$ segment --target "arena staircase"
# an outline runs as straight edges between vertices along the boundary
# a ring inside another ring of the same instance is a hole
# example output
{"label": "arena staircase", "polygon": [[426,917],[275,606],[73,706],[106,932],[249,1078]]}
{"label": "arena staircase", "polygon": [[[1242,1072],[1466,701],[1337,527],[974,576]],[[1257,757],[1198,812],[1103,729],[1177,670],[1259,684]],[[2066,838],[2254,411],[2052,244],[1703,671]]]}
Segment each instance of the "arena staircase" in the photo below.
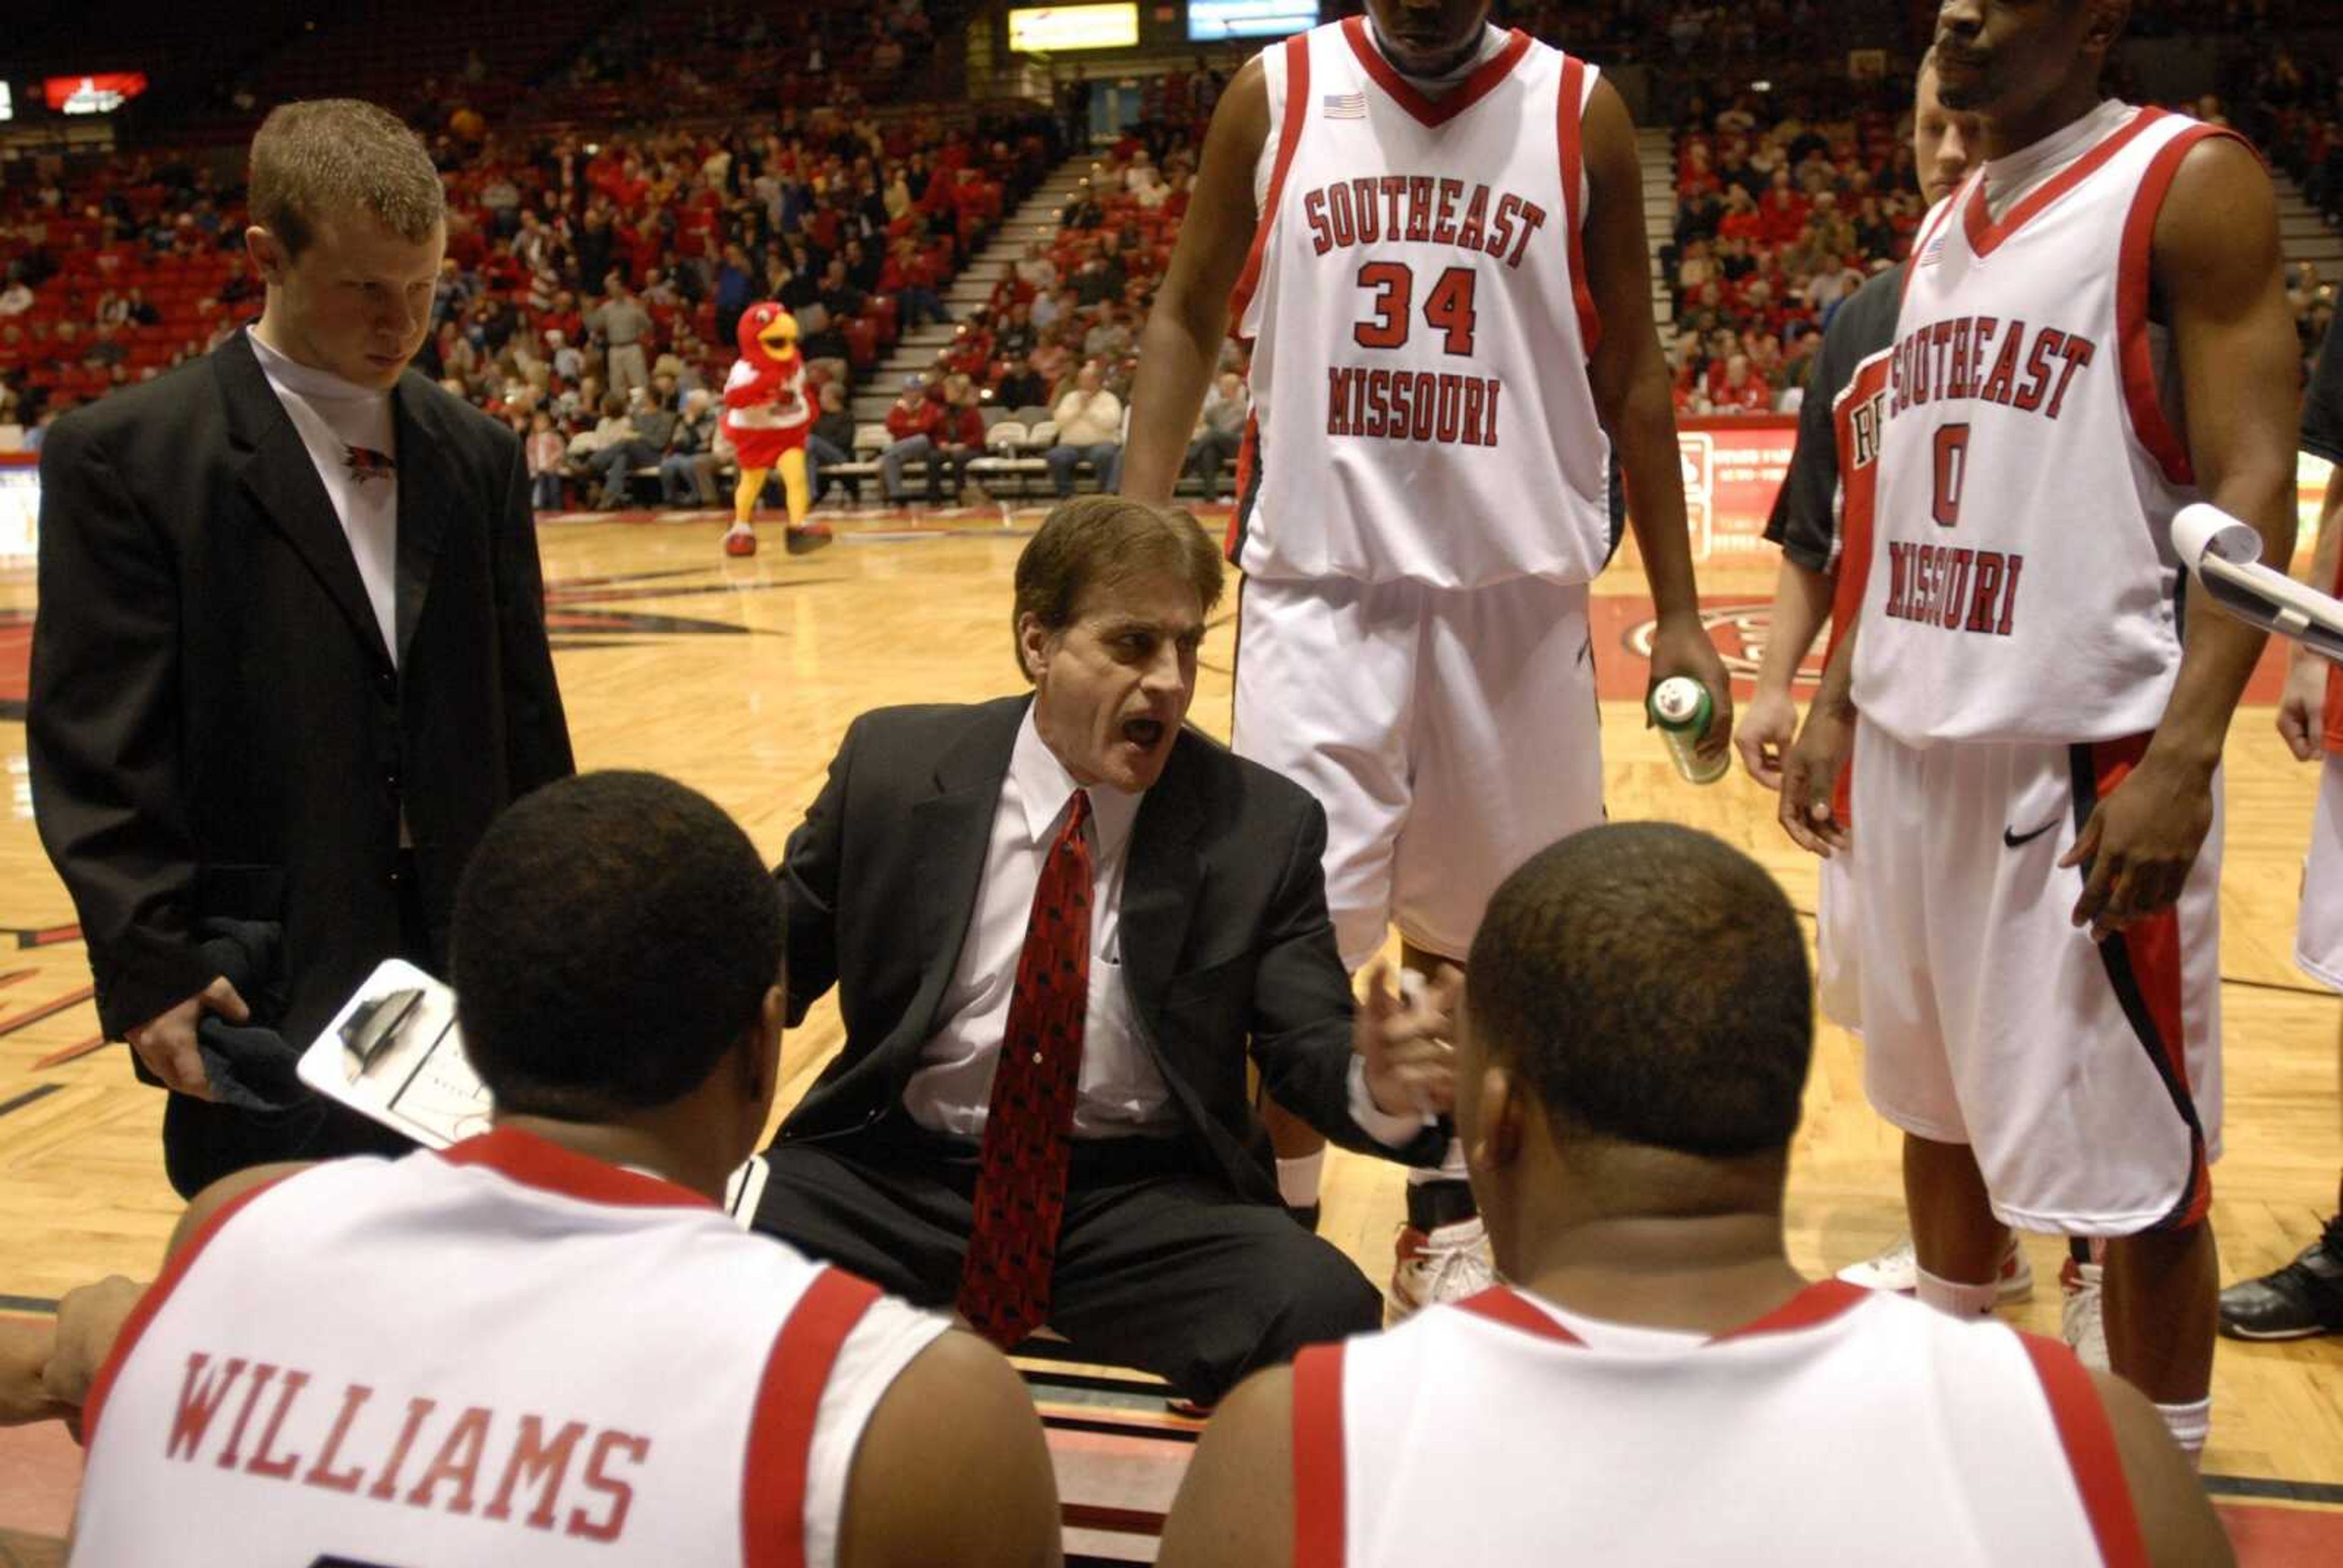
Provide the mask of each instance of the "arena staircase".
{"label": "arena staircase", "polygon": [[2332,285],[2343,284],[2343,236],[2325,221],[2304,197],[2298,186],[2283,171],[2271,170],[2277,191],[2281,244],[2289,279],[2299,262],[2311,262],[2322,282]]}
{"label": "arena staircase", "polygon": [[1664,349],[1672,348],[1675,334],[1672,296],[1656,260],[1664,247],[1672,245],[1676,206],[1674,139],[1673,131],[1664,127],[1638,127],[1637,134],[1639,161],[1643,176],[1644,199],[1649,250],[1654,260],[1652,277],[1653,312]]}
{"label": "arena staircase", "polygon": [[[1059,231],[1059,213],[1071,203],[1080,180],[1089,173],[1093,156],[1084,149],[1061,164],[1008,218],[965,267],[940,289],[948,311],[958,321],[972,307],[985,303],[1032,239],[1051,240]],[[896,345],[852,399],[851,411],[858,424],[883,421],[907,376],[928,372],[939,352],[951,341],[955,327],[930,323],[915,328],[906,327]]]}

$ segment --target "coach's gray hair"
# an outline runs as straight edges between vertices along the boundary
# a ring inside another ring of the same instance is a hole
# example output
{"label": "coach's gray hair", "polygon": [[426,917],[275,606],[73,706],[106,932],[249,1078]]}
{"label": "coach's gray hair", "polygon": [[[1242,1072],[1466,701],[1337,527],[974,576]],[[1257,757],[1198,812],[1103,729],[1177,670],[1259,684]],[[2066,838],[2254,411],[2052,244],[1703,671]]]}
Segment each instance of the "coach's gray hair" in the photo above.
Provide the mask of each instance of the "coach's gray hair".
{"label": "coach's gray hair", "polygon": [[318,222],[356,209],[369,213],[401,238],[420,244],[430,236],[445,217],[444,185],[419,137],[398,118],[375,105],[354,99],[325,99],[285,104],[269,113],[253,139],[249,158],[248,205],[253,220],[274,234],[294,257],[312,243]]}

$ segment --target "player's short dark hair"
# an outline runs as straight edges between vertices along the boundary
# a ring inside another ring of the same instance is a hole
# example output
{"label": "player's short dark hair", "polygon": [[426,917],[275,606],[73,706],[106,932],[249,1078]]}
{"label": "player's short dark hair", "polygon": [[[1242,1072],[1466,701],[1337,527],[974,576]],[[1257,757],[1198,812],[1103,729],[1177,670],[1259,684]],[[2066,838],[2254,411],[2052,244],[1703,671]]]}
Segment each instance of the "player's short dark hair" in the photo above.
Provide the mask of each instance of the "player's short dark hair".
{"label": "player's short dark hair", "polygon": [[1812,1046],[1811,989],[1804,946],[1795,913],[1777,884],[1751,859],[1713,837],[1679,826],[1650,822],[1603,826],[1576,833],[1534,856],[1502,884],[1484,914],[1467,964],[1466,1003],[1475,1037],[1491,1057],[1518,1065],[1558,1125],[1600,1137],[1706,1157],[1739,1157],[1784,1150],[1797,1124]]}
{"label": "player's short dark hair", "polygon": [[368,213],[405,241],[421,244],[434,235],[445,216],[445,192],[440,177],[419,137],[397,117],[377,106],[354,99],[323,99],[281,104],[266,116],[254,137],[249,153],[247,205],[252,219],[276,236],[290,256],[297,257],[313,241],[317,225],[357,210]]}
{"label": "player's short dark hair", "polygon": [[548,784],[508,809],[486,832],[459,883],[452,924],[452,977],[468,1057],[501,1110],[581,1121],[669,1104],[699,1085],[752,1028],[782,965],[782,912],[772,877],[744,831],[713,801],[654,773],[606,770]]}
{"label": "player's short dark hair", "polygon": [[1218,548],[1191,513],[1109,495],[1092,495],[1067,500],[1054,508],[1021,552],[1015,570],[1012,638],[1029,612],[1050,632],[1061,632],[1075,621],[1083,596],[1095,585],[1118,583],[1147,573],[1164,572],[1184,578],[1196,591],[1201,611],[1209,617],[1222,595],[1225,568]]}

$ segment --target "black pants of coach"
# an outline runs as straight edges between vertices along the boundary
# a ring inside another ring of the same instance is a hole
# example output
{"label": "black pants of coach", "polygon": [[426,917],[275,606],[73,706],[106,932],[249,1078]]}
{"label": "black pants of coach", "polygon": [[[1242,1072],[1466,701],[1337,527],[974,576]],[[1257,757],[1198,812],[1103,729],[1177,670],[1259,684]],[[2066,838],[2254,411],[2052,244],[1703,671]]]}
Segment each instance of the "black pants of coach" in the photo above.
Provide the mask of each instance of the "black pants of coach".
{"label": "black pants of coach", "polygon": [[[1189,1151],[1176,1141],[1128,1138],[1075,1141],[1047,1322],[1082,1359],[1150,1371],[1197,1402],[1213,1403],[1251,1371],[1288,1362],[1301,1347],[1375,1330],[1381,1323],[1381,1293],[1341,1251],[1299,1226],[1280,1208],[1250,1201],[1195,1168]],[[840,1138],[776,1143],[765,1152],[770,1171],[754,1225],[919,1305],[952,1309],[970,1232],[979,1154],[975,1142],[937,1137],[899,1119]]]}

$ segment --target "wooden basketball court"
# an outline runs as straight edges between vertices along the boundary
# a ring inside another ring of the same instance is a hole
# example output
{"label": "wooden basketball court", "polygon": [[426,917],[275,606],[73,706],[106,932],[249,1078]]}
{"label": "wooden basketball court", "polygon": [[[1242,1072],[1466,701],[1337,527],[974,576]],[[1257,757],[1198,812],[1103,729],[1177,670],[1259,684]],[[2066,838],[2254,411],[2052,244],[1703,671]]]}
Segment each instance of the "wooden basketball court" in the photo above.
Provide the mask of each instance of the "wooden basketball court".
{"label": "wooden basketball court", "polygon": [[[540,531],[558,668],[580,767],[647,767],[679,778],[723,803],[776,859],[850,719],[874,705],[977,699],[1021,689],[1008,629],[1011,567],[1039,513],[846,514],[837,546],[812,557],[725,560],[713,513],[550,518]],[[21,713],[35,588],[29,568],[0,573],[0,743],[12,789],[0,831],[0,1312],[44,1313],[67,1288],[109,1272],[150,1275],[178,1209],[159,1165],[160,1094],[133,1082],[123,1048],[100,1046],[72,908],[37,844],[31,816]],[[2277,660],[2267,660],[2231,738],[2224,913],[2227,1119],[2215,1212],[2226,1281],[2276,1267],[2313,1237],[2333,1201],[2343,1137],[2338,1094],[2338,1000],[2307,983],[2290,963],[2295,906],[2318,770],[2294,762],[2272,729]],[[2220,1344],[2207,1473],[2249,1563],[2343,1562],[2343,1338],[2291,1345]],[[1683,820],[1743,846],[1778,874],[1801,910],[1813,910],[1815,866],[1773,824],[1773,799],[1740,774],[1704,789],[1681,782],[1641,720],[1649,605],[1633,559],[1615,564],[1594,591],[1611,814]],[[1902,1230],[1897,1140],[1864,1103],[1858,1045],[1824,1028],[1790,1186],[1792,1261],[1817,1276],[1870,1253]],[[1086,1546],[1105,1557],[1139,1556],[1193,1433],[1141,1383],[1031,1371]],[[75,1451],[55,1428],[0,1437],[0,1563],[47,1556],[70,1509]],[[1402,1210],[1398,1169],[1335,1151],[1329,1161],[1323,1232],[1382,1281]],[[1728,660],[1754,674],[1776,558],[1766,550],[1703,562],[1703,591]],[[1206,645],[1193,722],[1225,737],[1231,704],[1233,588]],[[788,1041],[784,1106],[794,1102],[840,1039],[835,1006],[826,1001]],[[2029,1239],[2038,1292],[2010,1321],[2056,1334],[2058,1244]]]}

